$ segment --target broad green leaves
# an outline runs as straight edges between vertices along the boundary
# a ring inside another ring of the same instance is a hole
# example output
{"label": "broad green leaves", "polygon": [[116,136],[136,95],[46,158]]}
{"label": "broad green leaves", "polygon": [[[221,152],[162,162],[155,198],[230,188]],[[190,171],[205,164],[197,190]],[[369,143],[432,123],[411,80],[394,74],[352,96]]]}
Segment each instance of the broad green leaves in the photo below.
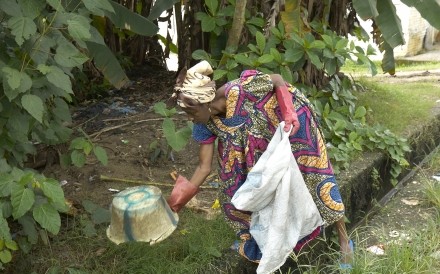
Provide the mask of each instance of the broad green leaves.
{"label": "broad green leaves", "polygon": [[14,218],[17,219],[23,216],[26,212],[30,210],[33,205],[35,201],[35,195],[33,191],[18,184],[14,184],[11,195],[11,200],[13,208],[13,213],[12,213]]}
{"label": "broad green leaves", "polygon": [[156,20],[161,15],[163,11],[167,10],[173,7],[174,4],[180,0],[162,0],[160,1],[155,1],[153,8],[152,8],[148,17],[149,20]]}
{"label": "broad green leaves", "polygon": [[6,66],[2,68],[3,76],[3,89],[5,94],[10,101],[17,97],[18,94],[27,92],[32,86],[32,80],[25,72],[21,72],[11,67]]}
{"label": "broad green leaves", "polygon": [[56,209],[50,205],[48,204],[40,204],[42,205],[37,205],[33,211],[33,216],[36,221],[45,229],[53,234],[57,234],[59,231],[61,225],[61,221],[60,216]]}
{"label": "broad green leaves", "polygon": [[437,29],[440,29],[440,19],[439,15],[440,11],[440,2],[437,0],[422,0],[424,1],[416,0],[401,0],[405,5],[416,8],[424,19],[426,19],[431,25]]}
{"label": "broad green leaves", "polygon": [[59,88],[68,93],[73,93],[70,79],[59,67],[55,66],[40,65],[36,68],[43,74],[46,75],[47,80],[56,87]]}
{"label": "broad green leaves", "polygon": [[126,29],[142,35],[149,36],[155,35],[158,31],[158,27],[146,18],[138,14],[132,12],[123,6],[111,0],[110,2],[115,12],[114,13],[106,12],[106,16],[110,18],[110,20],[114,23],[116,27]]}
{"label": "broad green leaves", "polygon": [[43,122],[43,118],[44,108],[43,102],[40,97],[31,94],[27,94],[23,96],[22,95],[21,101],[23,108],[30,114],[39,122],[41,123]]}
{"label": "broad green leaves", "polygon": [[83,16],[75,14],[74,14],[70,16],[70,17],[67,21],[68,30],[70,35],[75,39],[82,41],[83,40],[87,40],[91,38],[90,27],[90,20],[87,18]]}
{"label": "broad green leaves", "polygon": [[107,46],[93,42],[86,42],[89,54],[93,59],[96,65],[103,73],[106,77],[115,87],[120,88],[124,86],[128,82],[128,78],[122,70],[116,57],[112,54],[110,49]]}
{"label": "broad green leaves", "polygon": [[396,8],[391,0],[382,0],[377,2],[377,8],[379,15],[374,19],[381,32],[386,42],[393,48],[394,48],[405,43],[404,39],[400,20],[396,13]]}
{"label": "broad green leaves", "polygon": [[378,12],[376,8],[376,6],[377,0],[353,0],[353,6],[357,12],[360,17],[364,20],[370,19],[375,17],[378,16]]}
{"label": "broad green leaves", "polygon": [[25,39],[29,39],[31,35],[35,34],[37,29],[35,24],[32,19],[28,17],[24,17],[20,16],[21,17],[13,17],[8,20],[8,26],[11,30],[11,33],[15,36],[15,40],[20,47],[23,43],[24,43]]}
{"label": "broad green leaves", "polygon": [[165,117],[162,125],[163,133],[168,145],[175,151],[179,151],[185,147],[191,135],[192,129],[192,123],[188,122],[187,126],[176,130],[176,126],[171,118],[176,112],[176,108],[167,109],[165,104],[163,102],[159,102],[154,105],[154,109],[156,113],[161,115],[161,116]]}
{"label": "broad green leaves", "polygon": [[168,144],[170,145],[173,150],[178,151],[179,151],[184,148],[188,141],[191,135],[191,127],[189,126],[180,129],[176,131],[176,128],[174,122],[169,118],[165,118],[162,125],[163,131]]}

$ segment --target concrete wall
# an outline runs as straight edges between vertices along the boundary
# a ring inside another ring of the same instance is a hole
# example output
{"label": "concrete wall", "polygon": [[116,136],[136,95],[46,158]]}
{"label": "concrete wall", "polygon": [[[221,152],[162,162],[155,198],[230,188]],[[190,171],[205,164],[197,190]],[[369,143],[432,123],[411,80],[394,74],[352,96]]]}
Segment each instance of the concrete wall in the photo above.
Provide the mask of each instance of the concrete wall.
{"label": "concrete wall", "polygon": [[[434,45],[440,41],[439,31],[432,27],[426,20],[422,18],[419,12],[414,7],[408,7],[399,0],[392,0],[396,7],[396,12],[401,21],[402,29],[403,35],[404,33],[405,44],[397,47],[394,49],[395,57],[412,56],[419,53],[425,49],[429,50],[433,48]],[[369,34],[372,31],[371,20],[366,21],[360,20],[361,25]],[[379,51],[378,48],[370,38],[369,42],[376,50],[378,54],[371,59],[382,59],[382,55]],[[360,42],[356,43],[365,48],[368,44]]]}

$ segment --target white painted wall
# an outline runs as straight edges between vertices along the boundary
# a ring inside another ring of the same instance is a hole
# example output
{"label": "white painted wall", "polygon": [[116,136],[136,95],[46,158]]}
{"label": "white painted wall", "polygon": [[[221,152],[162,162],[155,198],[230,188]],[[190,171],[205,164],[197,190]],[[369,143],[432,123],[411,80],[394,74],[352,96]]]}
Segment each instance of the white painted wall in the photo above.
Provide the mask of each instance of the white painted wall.
{"label": "white painted wall", "polygon": [[[427,30],[430,26],[426,20],[422,18],[419,12],[415,8],[406,6],[399,0],[392,0],[396,7],[396,12],[401,21],[402,29],[403,35],[404,33],[405,44],[397,47],[394,50],[395,57],[412,56],[417,54],[424,49],[424,39]],[[371,34],[372,30],[371,24],[371,20],[364,21],[359,19],[362,27],[369,33]],[[382,55],[372,39],[371,37],[369,43],[376,49],[377,53],[372,59],[382,59]],[[366,48],[368,44],[358,41],[354,37],[350,38],[355,41],[357,45]]]}

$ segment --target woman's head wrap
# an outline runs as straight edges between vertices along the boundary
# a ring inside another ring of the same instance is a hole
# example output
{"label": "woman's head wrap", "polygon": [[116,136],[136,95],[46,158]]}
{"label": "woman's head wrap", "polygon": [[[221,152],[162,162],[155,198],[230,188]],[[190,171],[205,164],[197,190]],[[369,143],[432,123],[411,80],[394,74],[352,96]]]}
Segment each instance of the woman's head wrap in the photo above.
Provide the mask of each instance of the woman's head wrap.
{"label": "woman's head wrap", "polygon": [[177,103],[182,107],[186,107],[184,103],[179,99],[179,94],[181,94],[200,103],[206,103],[210,102],[214,99],[216,91],[215,84],[208,75],[213,73],[212,67],[210,65],[207,61],[202,61],[197,64],[189,69],[188,70],[184,69],[181,71],[177,80],[172,98],[177,98]]}

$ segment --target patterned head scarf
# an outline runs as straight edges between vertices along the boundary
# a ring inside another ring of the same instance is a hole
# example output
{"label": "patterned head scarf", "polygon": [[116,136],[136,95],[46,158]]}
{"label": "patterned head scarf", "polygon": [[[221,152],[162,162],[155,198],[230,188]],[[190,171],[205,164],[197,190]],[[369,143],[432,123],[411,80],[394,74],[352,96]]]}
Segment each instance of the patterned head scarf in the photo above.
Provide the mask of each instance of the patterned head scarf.
{"label": "patterned head scarf", "polygon": [[177,80],[172,98],[177,98],[177,104],[185,109],[186,106],[179,98],[180,93],[181,94],[200,103],[206,103],[210,102],[214,99],[216,91],[215,84],[208,75],[213,73],[212,67],[210,65],[207,61],[202,61],[197,64],[189,69],[188,70],[184,69],[181,71]]}

